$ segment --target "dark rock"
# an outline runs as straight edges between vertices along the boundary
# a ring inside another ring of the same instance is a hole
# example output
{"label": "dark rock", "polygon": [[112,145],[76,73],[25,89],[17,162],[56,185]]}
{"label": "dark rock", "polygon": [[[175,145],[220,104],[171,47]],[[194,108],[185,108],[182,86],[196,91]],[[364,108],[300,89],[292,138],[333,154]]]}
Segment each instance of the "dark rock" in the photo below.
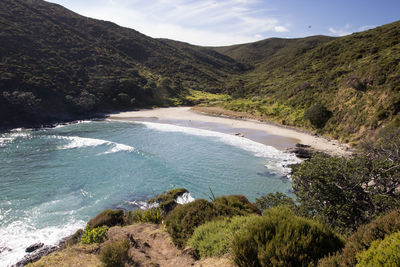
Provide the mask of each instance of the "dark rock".
{"label": "dark rock", "polygon": [[295,148],[289,151],[295,154],[298,158],[305,159],[309,159],[311,158],[313,153],[309,150],[304,148],[296,147],[298,148]]}
{"label": "dark rock", "polygon": [[24,251],[29,253],[34,251],[44,246],[44,244],[42,243],[36,243],[34,244],[33,244],[29,246],[25,249],[26,250]]}
{"label": "dark rock", "polygon": [[37,249],[28,255],[27,255],[21,260],[14,265],[16,267],[24,266],[30,263],[36,262],[37,261],[42,257],[48,255],[53,252],[59,249],[59,246],[42,246],[41,248]]}
{"label": "dark rock", "polygon": [[306,145],[298,143],[295,145],[297,148],[310,148],[311,146],[310,145]]}

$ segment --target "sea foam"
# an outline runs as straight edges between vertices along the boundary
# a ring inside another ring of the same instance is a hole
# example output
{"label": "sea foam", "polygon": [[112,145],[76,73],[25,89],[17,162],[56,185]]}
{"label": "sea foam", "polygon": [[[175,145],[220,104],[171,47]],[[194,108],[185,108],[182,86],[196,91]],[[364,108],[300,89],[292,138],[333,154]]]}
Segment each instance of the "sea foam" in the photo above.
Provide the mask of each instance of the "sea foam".
{"label": "sea foam", "polygon": [[53,138],[71,141],[68,144],[62,145],[57,148],[62,149],[72,149],[88,147],[94,147],[103,145],[111,147],[110,149],[105,152],[99,154],[107,154],[119,152],[124,151],[131,152],[135,152],[136,150],[134,147],[127,145],[100,139],[88,138],[81,137],[75,136],[52,136]]}
{"label": "sea foam", "polygon": [[167,132],[178,132],[192,135],[208,137],[212,137],[219,141],[242,149],[251,152],[258,157],[262,157],[267,159],[266,167],[273,172],[275,172],[286,175],[290,174],[290,168],[287,166],[301,161],[292,153],[281,151],[271,146],[265,145],[251,140],[244,137],[229,134],[207,130],[195,128],[150,122],[134,121],[137,123],[145,125],[147,128]]}

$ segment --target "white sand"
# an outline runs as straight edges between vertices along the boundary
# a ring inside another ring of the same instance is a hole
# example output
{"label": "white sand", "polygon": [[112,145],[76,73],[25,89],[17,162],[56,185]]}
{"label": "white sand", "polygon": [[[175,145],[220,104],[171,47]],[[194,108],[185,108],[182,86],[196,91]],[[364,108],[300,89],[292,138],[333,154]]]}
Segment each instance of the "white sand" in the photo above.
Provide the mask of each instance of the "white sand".
{"label": "white sand", "polygon": [[345,144],[342,144],[335,140],[329,140],[325,138],[309,134],[296,129],[266,123],[253,120],[241,120],[224,117],[208,116],[208,115],[191,111],[190,107],[173,107],[171,108],[160,108],[148,110],[144,110],[118,113],[109,115],[107,119],[116,120],[131,120],[137,118],[154,118],[171,120],[196,121],[221,124],[233,128],[242,128],[263,131],[269,134],[295,139],[297,143],[308,145],[317,150],[333,155],[350,155],[351,151],[349,146]]}

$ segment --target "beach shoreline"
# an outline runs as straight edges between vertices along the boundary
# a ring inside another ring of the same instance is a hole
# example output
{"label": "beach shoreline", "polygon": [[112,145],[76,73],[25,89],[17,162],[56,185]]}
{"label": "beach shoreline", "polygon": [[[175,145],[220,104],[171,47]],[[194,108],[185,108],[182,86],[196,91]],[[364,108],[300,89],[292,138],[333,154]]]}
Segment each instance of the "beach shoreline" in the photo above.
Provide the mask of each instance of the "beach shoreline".
{"label": "beach shoreline", "polygon": [[[264,132],[268,137],[263,140],[260,136],[258,142],[273,146],[280,150],[287,150],[292,148],[298,143],[309,146],[313,149],[330,155],[341,156],[348,156],[352,154],[351,148],[347,144],[343,144],[336,140],[331,140],[324,137],[314,135],[301,130],[259,121],[252,119],[234,118],[226,116],[220,116],[213,114],[209,114],[193,110],[191,107],[171,107],[167,108],[145,109],[142,110],[122,112],[107,115],[108,120],[134,121],[137,120],[150,120],[156,122],[186,126],[197,128],[201,128],[205,126],[201,123],[207,123],[206,127],[211,127],[215,131],[227,132],[233,134],[242,136],[254,140],[257,132]],[[217,126],[212,127],[213,124],[218,125],[223,125],[228,129],[232,129],[232,133],[225,129],[220,130]]]}

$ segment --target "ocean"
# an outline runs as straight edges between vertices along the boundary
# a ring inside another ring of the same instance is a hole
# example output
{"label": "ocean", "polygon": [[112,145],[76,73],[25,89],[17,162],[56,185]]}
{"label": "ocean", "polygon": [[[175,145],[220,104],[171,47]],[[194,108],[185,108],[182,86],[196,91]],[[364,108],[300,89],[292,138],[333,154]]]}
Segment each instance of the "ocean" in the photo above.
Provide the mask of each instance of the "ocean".
{"label": "ocean", "polygon": [[118,121],[83,121],[51,128],[33,129],[16,129],[0,134],[0,266],[7,266],[15,263],[26,255],[25,248],[34,243],[42,242],[46,245],[57,244],[62,238],[74,233],[78,228],[83,228],[88,220],[106,208],[119,209],[132,209],[141,208],[146,200],[174,188],[183,187],[188,189],[192,197],[210,199],[212,191],[215,196],[234,194],[243,194],[251,201],[267,193],[279,191],[290,195],[292,186],[287,176],[290,169],[286,165],[299,161],[294,155],[237,135],[202,129],[147,121],[122,122]]}

